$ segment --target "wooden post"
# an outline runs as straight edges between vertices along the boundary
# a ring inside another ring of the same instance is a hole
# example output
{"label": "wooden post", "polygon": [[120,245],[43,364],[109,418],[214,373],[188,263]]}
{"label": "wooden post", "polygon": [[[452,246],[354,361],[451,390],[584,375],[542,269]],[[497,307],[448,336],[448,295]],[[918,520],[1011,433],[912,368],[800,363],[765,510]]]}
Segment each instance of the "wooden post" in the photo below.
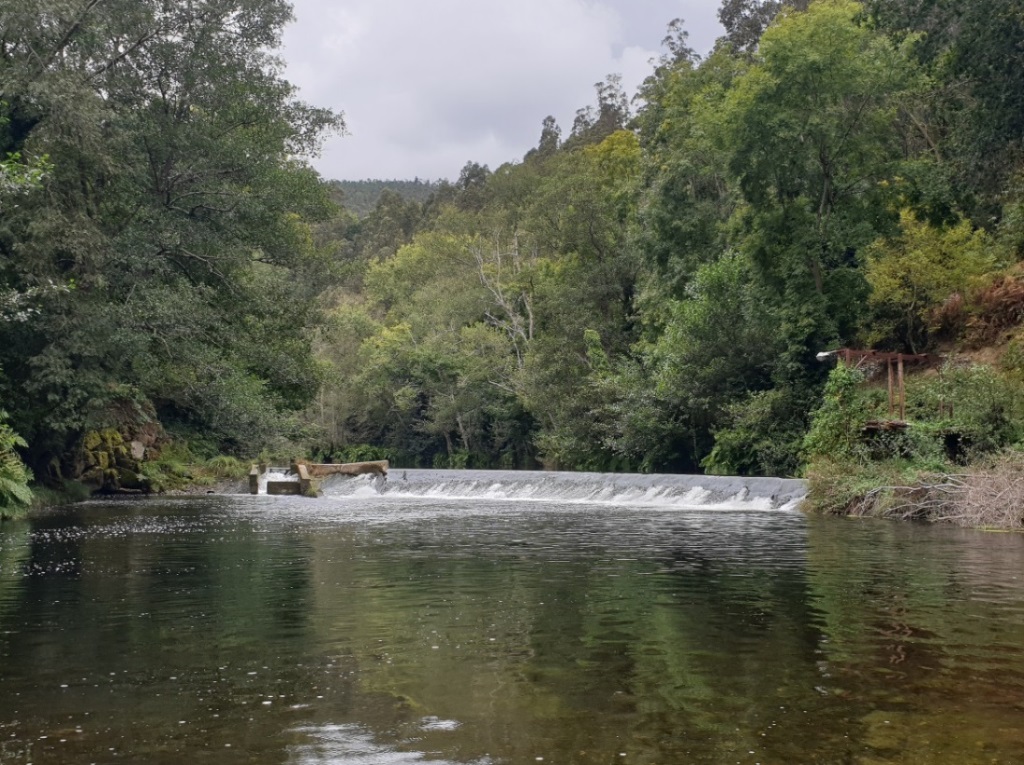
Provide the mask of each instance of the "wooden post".
{"label": "wooden post", "polygon": [[899,392],[900,414],[900,421],[906,421],[906,401],[905,390],[904,365],[903,354],[898,354],[898,378]]}
{"label": "wooden post", "polygon": [[889,413],[889,417],[892,418],[894,414],[894,376],[893,363],[891,359],[887,359],[888,383],[888,393]]}

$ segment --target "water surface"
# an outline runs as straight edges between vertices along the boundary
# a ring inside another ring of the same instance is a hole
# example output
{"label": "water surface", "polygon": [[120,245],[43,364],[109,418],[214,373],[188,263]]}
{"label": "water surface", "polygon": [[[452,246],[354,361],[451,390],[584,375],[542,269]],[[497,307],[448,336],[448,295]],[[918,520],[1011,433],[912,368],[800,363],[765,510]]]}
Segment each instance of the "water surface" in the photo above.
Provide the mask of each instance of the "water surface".
{"label": "water surface", "polygon": [[319,499],[241,496],[86,503],[34,522],[0,527],[0,763],[186,762],[386,765],[394,763],[901,763],[1024,763],[1024,537],[909,525],[808,518],[790,510],[742,502],[687,507],[610,495],[603,500],[432,496],[358,490]]}

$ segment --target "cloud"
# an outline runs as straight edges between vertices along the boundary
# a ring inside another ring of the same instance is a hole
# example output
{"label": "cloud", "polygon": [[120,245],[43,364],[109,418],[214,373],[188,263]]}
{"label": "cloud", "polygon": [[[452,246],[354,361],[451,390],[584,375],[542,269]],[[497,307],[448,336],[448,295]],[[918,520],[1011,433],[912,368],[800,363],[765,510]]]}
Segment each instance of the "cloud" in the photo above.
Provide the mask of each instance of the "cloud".
{"label": "cloud", "polygon": [[[470,159],[493,166],[519,158],[538,140],[542,118],[552,113],[567,131],[576,109],[594,101],[593,85],[611,73],[621,73],[627,88],[634,88],[650,71],[649,60],[658,54],[657,46],[672,15],[655,22],[652,8],[649,36],[641,41],[616,7],[609,2],[574,0],[519,0],[515,3],[486,0],[346,0],[342,7],[327,0],[294,0],[297,21],[286,32],[284,54],[289,79],[300,87],[303,100],[345,112],[350,136],[330,139],[316,164],[325,176],[335,178],[394,177],[453,178]],[[669,13],[689,3],[657,2],[658,9]]]}

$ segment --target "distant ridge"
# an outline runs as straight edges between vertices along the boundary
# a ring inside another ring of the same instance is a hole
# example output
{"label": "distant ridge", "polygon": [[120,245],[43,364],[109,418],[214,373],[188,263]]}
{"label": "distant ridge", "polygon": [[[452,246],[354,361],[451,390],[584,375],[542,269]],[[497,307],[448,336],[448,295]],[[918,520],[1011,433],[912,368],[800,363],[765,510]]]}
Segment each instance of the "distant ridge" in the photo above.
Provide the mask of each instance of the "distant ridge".
{"label": "distant ridge", "polygon": [[416,178],[412,180],[390,180],[370,179],[354,181],[343,181],[333,180],[329,183],[336,201],[360,218],[364,217],[373,211],[383,191],[392,191],[407,200],[423,203],[442,185],[438,182]]}

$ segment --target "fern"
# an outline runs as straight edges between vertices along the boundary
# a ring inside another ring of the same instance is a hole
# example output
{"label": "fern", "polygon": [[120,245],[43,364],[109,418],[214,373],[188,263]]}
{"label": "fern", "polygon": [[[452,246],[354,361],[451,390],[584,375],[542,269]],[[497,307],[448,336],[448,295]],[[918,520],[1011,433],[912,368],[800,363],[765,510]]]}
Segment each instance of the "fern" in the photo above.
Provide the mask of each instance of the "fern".
{"label": "fern", "polygon": [[9,427],[6,422],[7,413],[0,409],[0,512],[5,508],[30,504],[33,496],[28,484],[32,477],[31,473],[21,460],[16,451],[17,447],[25,448],[28,444]]}

